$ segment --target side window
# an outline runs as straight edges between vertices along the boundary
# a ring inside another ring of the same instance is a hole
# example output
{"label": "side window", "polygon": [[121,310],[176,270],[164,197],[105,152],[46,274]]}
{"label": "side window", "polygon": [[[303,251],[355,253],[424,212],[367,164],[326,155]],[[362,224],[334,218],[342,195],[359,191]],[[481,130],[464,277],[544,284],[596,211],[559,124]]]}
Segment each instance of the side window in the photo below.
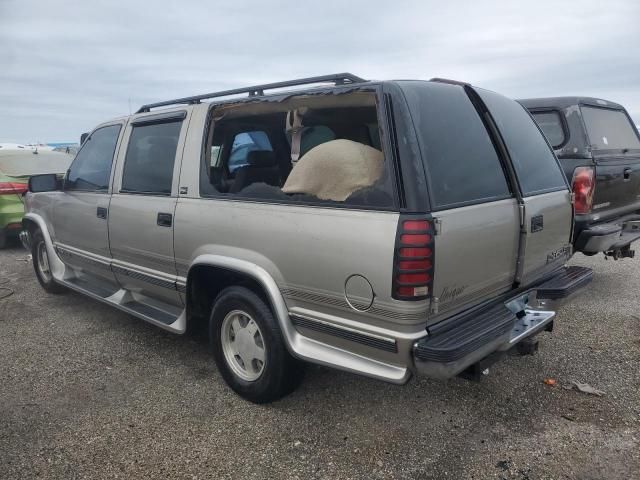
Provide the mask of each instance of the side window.
{"label": "side window", "polygon": [[[360,207],[388,208],[394,205],[393,179],[389,174],[380,143],[378,116],[374,94],[359,92],[313,100],[313,109],[306,106],[301,98],[275,103],[265,102],[257,109],[254,104],[218,107],[226,113],[214,117],[215,107],[211,111],[206,143],[201,158],[200,195],[281,203],[324,204]],[[292,111],[302,110],[302,128],[294,131],[287,125]],[[292,161],[292,141],[300,141],[300,155]]]}
{"label": "side window", "polygon": [[104,191],[108,189],[114,154],[121,126],[116,124],[98,129],[87,139],[73,161],[65,182],[65,190],[96,191]]}
{"label": "side window", "polygon": [[526,109],[520,104],[508,98],[486,90],[477,89],[478,93],[487,106],[501,133],[513,163],[524,196],[567,188],[564,174],[553,153]]}
{"label": "side window", "polygon": [[425,163],[432,200],[437,209],[449,208],[469,204],[506,198],[511,195],[503,168],[490,137],[479,115],[462,87],[438,83],[416,82],[403,82],[402,86],[405,93],[418,138],[422,157]]}
{"label": "side window", "polygon": [[124,164],[121,192],[128,193],[145,193],[163,195],[170,195],[172,183],[176,151],[182,123],[181,121],[175,121],[168,123],[160,123],[134,126],[131,134]]}
{"label": "side window", "polygon": [[249,165],[248,157],[250,152],[255,151],[274,151],[267,135],[264,131],[250,131],[240,133],[235,136],[232,145],[229,157],[228,164],[229,171],[232,173],[241,167]]}
{"label": "side window", "polygon": [[543,132],[554,149],[559,147],[565,143],[565,135],[561,118],[559,113],[555,111],[549,112],[532,112],[533,117]]}

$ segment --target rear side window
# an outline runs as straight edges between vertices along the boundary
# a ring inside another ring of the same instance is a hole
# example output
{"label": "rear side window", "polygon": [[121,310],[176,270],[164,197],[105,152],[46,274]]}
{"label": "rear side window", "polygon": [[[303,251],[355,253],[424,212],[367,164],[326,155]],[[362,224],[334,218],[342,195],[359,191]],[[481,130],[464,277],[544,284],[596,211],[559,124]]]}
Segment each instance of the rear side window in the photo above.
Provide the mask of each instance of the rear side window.
{"label": "rear side window", "polygon": [[533,117],[538,124],[550,143],[554,149],[562,146],[565,142],[565,135],[561,118],[559,112],[552,111],[550,112],[532,112]]}
{"label": "rear side window", "polygon": [[121,193],[143,193],[163,195],[171,195],[171,190],[176,152],[182,121],[175,121],[170,123],[163,123],[134,126],[130,138],[124,165]]}
{"label": "rear side window", "polygon": [[640,149],[640,142],[627,115],[623,111],[619,110],[585,106],[581,106],[582,114],[591,146],[596,149],[603,150],[614,149],[618,150],[627,149]]}
{"label": "rear side window", "polygon": [[462,87],[437,83],[417,82],[401,82],[407,100],[419,141],[422,156],[428,175],[429,188],[434,206],[440,209],[472,203],[495,200],[511,196],[502,166],[489,135],[475,108]]}
{"label": "rear side window", "polygon": [[113,158],[121,126],[116,124],[98,129],[91,134],[85,142],[71,165],[65,184],[65,190],[100,191],[108,190]]}
{"label": "rear side window", "polygon": [[565,177],[552,151],[535,123],[525,108],[520,104],[501,95],[481,89],[476,90],[487,106],[497,124],[515,168],[522,191],[525,196],[540,193],[566,188]]}

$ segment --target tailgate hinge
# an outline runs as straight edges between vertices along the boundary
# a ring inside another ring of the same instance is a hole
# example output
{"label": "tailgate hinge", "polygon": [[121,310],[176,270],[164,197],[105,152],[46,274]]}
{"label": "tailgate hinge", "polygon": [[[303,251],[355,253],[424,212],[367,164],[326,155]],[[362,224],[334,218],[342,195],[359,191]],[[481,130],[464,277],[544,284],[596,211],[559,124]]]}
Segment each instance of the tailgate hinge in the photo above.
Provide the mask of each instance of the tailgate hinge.
{"label": "tailgate hinge", "polygon": [[434,229],[435,235],[438,235],[442,233],[442,221],[440,218],[434,217],[433,219]]}
{"label": "tailgate hinge", "polygon": [[430,302],[429,313],[433,314],[437,314],[439,309],[439,298],[437,297],[432,297],[431,301]]}

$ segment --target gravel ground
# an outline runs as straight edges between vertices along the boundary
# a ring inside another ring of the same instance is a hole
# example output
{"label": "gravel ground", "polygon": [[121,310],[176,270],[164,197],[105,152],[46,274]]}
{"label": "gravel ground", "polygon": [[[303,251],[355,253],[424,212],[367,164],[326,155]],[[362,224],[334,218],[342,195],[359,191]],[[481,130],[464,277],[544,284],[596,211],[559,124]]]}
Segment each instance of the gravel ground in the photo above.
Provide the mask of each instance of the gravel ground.
{"label": "gravel ground", "polygon": [[[595,268],[594,284],[573,298],[558,315],[554,334],[542,333],[540,352],[533,356],[508,358],[491,368],[490,374],[478,383],[457,379],[446,382],[413,379],[407,386],[396,386],[311,365],[302,386],[291,396],[265,407],[244,402],[225,386],[201,337],[177,337],[78,294],[48,295],[39,286],[23,250],[16,248],[0,251],[0,282],[15,292],[0,303],[0,478],[127,478],[218,478],[507,479],[640,479],[640,293],[639,259],[614,262],[595,257],[576,256],[574,263]],[[587,383],[607,393],[601,398],[561,387],[574,380]],[[545,385],[544,378],[556,378],[557,386]]]}

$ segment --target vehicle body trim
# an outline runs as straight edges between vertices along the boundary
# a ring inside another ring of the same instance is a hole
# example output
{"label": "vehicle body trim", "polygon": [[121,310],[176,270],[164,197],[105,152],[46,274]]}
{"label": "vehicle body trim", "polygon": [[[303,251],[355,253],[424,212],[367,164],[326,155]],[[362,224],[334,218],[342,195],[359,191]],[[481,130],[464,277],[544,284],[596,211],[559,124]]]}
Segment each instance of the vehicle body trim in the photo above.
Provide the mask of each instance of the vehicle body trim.
{"label": "vehicle body trim", "polygon": [[398,384],[405,384],[411,376],[411,370],[406,366],[393,365],[376,360],[306,337],[298,332],[291,321],[285,301],[275,281],[267,271],[254,263],[236,258],[210,254],[203,254],[196,257],[191,263],[190,271],[197,266],[208,266],[230,270],[246,275],[255,280],[263,287],[271,305],[275,317],[279,324],[287,347],[291,354],[301,359],[314,363],[379,379]]}
{"label": "vehicle body trim", "polygon": [[354,329],[329,323],[324,321],[307,317],[297,314],[290,313],[290,317],[294,325],[298,327],[306,328],[342,338],[374,348],[394,353],[397,353],[397,344],[395,339],[367,333],[363,333]]}

